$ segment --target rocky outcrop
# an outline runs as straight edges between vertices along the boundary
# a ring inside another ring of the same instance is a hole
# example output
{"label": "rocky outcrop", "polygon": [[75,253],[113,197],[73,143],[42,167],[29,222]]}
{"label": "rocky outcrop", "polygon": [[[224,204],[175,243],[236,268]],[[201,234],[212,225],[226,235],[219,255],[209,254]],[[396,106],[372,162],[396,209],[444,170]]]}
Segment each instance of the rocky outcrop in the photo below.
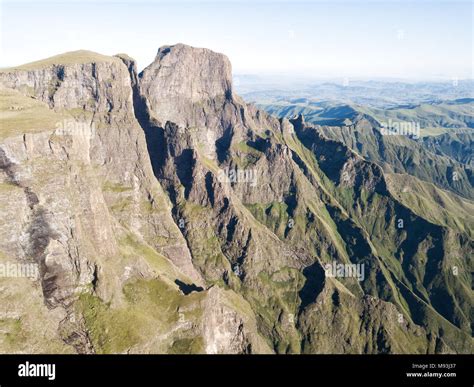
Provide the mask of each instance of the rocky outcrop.
{"label": "rocky outcrop", "polygon": [[224,291],[216,287],[212,287],[209,291],[204,312],[202,323],[203,325],[205,352],[209,354],[231,354],[272,353],[272,351],[263,338],[259,335],[254,315],[249,304],[231,291]]}
{"label": "rocky outcrop", "polygon": [[184,127],[195,127],[202,130],[209,126],[206,120],[207,116],[203,110],[232,98],[232,79],[231,66],[229,60],[222,55],[203,48],[194,48],[181,44],[166,46],[160,48],[154,61],[140,75],[140,87],[143,94],[146,98],[147,104],[153,116],[163,124],[169,121]]}

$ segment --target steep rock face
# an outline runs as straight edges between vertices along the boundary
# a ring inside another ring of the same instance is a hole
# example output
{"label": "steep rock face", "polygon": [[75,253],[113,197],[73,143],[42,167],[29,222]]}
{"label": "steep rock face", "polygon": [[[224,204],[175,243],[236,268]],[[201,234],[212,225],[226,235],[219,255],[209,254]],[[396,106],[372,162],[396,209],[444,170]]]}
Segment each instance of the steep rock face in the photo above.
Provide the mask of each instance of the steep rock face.
{"label": "steep rock face", "polygon": [[[90,196],[102,205],[108,204],[119,221],[126,221],[128,227],[138,235],[155,239],[160,234],[168,238],[174,234],[176,239],[180,239],[180,232],[169,217],[165,223],[163,218],[154,214],[155,206],[158,213],[160,206],[166,210],[166,201],[159,198],[160,188],[155,182],[149,165],[144,138],[134,116],[132,100],[132,92],[129,73],[119,58],[108,58],[97,62],[77,64],[55,64],[40,70],[18,70],[2,73],[2,84],[21,90],[33,86],[35,97],[44,101],[58,113],[69,114],[67,118],[58,117],[56,130],[51,133],[54,137],[43,134],[43,148],[38,141],[30,140],[28,136],[20,140],[26,144],[20,150],[27,154],[22,157],[18,154],[10,157],[18,160],[41,158],[41,163],[50,158],[55,162],[57,158],[80,168],[92,169],[98,166],[105,166],[97,169],[95,185],[89,183],[84,186],[94,186],[95,191]],[[45,94],[50,78],[60,70],[62,82],[46,96]],[[110,231],[107,239],[113,246],[98,240],[91,245],[109,248],[108,255],[116,253]],[[91,220],[108,219],[95,208],[91,213]],[[173,253],[173,244],[168,243],[158,246],[160,251]],[[173,254],[181,259],[186,246],[181,238],[181,246]],[[112,228],[99,224],[97,228],[97,235],[107,233]],[[51,173],[52,179],[62,176],[69,178],[68,174],[58,173]],[[133,217],[128,213],[122,213],[124,208],[134,211]],[[54,147],[55,141],[60,149],[56,153]],[[9,158],[9,148],[5,148],[6,157]],[[86,205],[80,202],[78,210]],[[59,186],[66,187],[59,182],[53,182]],[[47,167],[50,169],[56,164],[52,163]],[[98,256],[104,256],[103,252],[99,252]],[[51,196],[56,191],[49,191]],[[141,222],[146,217],[149,221]]]}
{"label": "steep rock face", "polygon": [[[0,76],[0,81],[3,86],[21,91],[23,94],[34,97],[46,103],[56,111],[63,109],[71,110],[76,109],[100,116],[99,119],[111,124],[133,119],[130,79],[128,73],[119,58],[102,56],[88,51],[79,51],[62,55],[44,62],[28,65],[11,70],[1,71]],[[83,62],[75,63],[74,58],[83,58]]]}
{"label": "steep rock face", "polygon": [[[300,269],[307,258],[301,257],[286,246],[270,231],[255,221],[243,202],[247,196],[254,196],[258,201],[264,193],[254,183],[261,177],[268,179],[262,171],[268,170],[266,163],[256,168],[244,181],[227,179],[227,170],[246,172],[245,164],[237,164],[233,152],[242,154],[242,162],[246,159],[247,141],[258,140],[255,132],[266,132],[266,123],[280,132],[281,123],[277,120],[247,107],[236,95],[223,95],[203,103],[184,98],[179,106],[172,107],[180,123],[169,121],[170,115],[161,115],[160,103],[149,93],[153,91],[149,84],[149,69],[159,65],[162,59],[158,54],[156,62],[143,71],[140,77],[140,92],[148,110],[150,119],[145,125],[149,144],[158,143],[158,148],[149,147],[156,175],[167,191],[175,207],[175,221],[183,223],[183,231],[193,255],[193,261],[210,283],[223,282],[238,287],[242,281],[257,298],[255,302],[262,302],[257,295],[263,285],[258,277],[262,271],[274,272],[282,268]],[[218,69],[227,67],[228,60],[222,55],[203,50],[187,47],[185,52],[193,52],[194,63],[205,63],[210,69],[214,66]],[[283,176],[286,168],[281,171],[282,181],[274,180],[275,188],[265,189],[271,197],[277,188],[280,198],[290,185],[289,176]],[[193,72],[185,73],[183,77],[198,78],[206,76],[215,77],[207,69],[195,68]],[[175,62],[183,50],[179,46],[168,47],[167,57]],[[280,305],[278,310],[274,309],[271,324],[275,324],[280,313],[288,313],[287,306]],[[159,96],[164,100],[173,99],[173,91],[169,96],[164,93]],[[281,159],[275,148],[274,159]],[[226,84],[230,78],[224,78],[221,83]],[[169,86],[163,85],[163,90],[170,90]],[[185,84],[190,83],[187,79],[181,79]],[[199,112],[199,120],[193,112]],[[294,326],[291,334],[296,335]],[[196,83],[207,84],[203,80]],[[283,156],[289,161],[288,154]]]}
{"label": "steep rock face", "polygon": [[[153,174],[143,132],[135,118],[134,91],[136,84],[135,62],[127,56],[107,57],[81,50],[0,73],[2,111],[5,115],[0,154],[4,222],[0,224],[2,262],[10,264],[18,262],[38,264],[39,278],[16,287],[14,279],[1,279],[10,300],[5,306],[19,314],[0,318],[2,326],[12,330],[22,321],[19,330],[9,332],[11,344],[3,341],[3,351],[62,352],[75,351],[81,353],[102,352],[204,352],[216,347],[220,352],[261,351],[269,351],[257,333],[251,310],[241,311],[239,295],[219,294],[218,298],[202,289],[203,278],[193,265],[187,243],[173,220],[169,201]],[[208,304],[234,317],[219,327],[221,335],[210,344],[204,344],[205,331],[202,319]],[[20,304],[28,291],[34,294],[36,321]],[[49,343],[35,343],[41,325],[48,326]],[[22,120],[31,114],[45,126]],[[27,337],[28,345],[23,347],[19,337]]]}
{"label": "steep rock face", "polygon": [[[218,120],[220,109],[226,109],[224,102],[232,97],[231,81],[231,66],[229,60],[221,55],[206,49],[195,49],[185,45],[179,44],[172,46],[166,46],[159,49],[155,61],[140,74],[140,89],[146,100],[151,116],[156,119],[163,125],[167,122],[172,122],[181,128],[192,128],[197,138],[204,143],[209,145],[219,137],[225,129],[226,123]],[[211,148],[208,153],[212,155]]]}
{"label": "steep rock face", "polygon": [[[231,79],[232,75],[230,61],[224,56],[204,48],[194,48],[181,44],[166,46],[160,48],[153,63],[146,68],[140,76],[144,83],[143,91],[150,96],[150,105],[158,109],[157,114],[173,122],[179,121],[171,119],[173,116],[166,117],[167,113],[172,114],[178,112],[181,106],[191,103],[198,103],[224,97],[229,97],[232,93]],[[182,119],[182,116],[174,116]]]}

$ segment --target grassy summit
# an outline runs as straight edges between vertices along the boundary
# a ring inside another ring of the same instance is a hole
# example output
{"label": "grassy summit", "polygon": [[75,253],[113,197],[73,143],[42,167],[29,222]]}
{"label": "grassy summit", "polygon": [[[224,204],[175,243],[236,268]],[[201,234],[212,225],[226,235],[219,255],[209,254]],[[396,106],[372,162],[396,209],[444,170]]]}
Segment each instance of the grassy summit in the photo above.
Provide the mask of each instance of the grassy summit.
{"label": "grassy summit", "polygon": [[87,63],[96,62],[108,62],[119,61],[120,59],[110,56],[108,56],[86,50],[78,50],[61,54],[41,60],[32,62],[18,66],[2,69],[0,69],[1,72],[10,72],[20,70],[25,70],[25,71],[45,68],[54,65],[66,65]]}

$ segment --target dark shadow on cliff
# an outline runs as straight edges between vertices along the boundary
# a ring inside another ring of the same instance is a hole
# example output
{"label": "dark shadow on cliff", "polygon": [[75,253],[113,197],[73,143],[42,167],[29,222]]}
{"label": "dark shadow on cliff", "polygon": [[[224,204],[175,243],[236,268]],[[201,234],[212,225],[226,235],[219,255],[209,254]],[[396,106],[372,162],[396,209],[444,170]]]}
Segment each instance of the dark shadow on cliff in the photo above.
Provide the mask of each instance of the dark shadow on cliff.
{"label": "dark shadow on cliff", "polygon": [[195,284],[187,284],[177,279],[175,281],[176,286],[177,284],[179,288],[184,295],[187,295],[195,291],[196,292],[200,292],[204,290],[202,287],[194,285]]}
{"label": "dark shadow on cliff", "polygon": [[307,267],[303,270],[303,275],[305,276],[306,280],[304,284],[299,293],[300,301],[301,299],[300,309],[300,313],[309,305],[314,302],[323,289],[325,284],[325,273],[319,262],[316,262],[311,265]]}
{"label": "dark shadow on cliff", "polygon": [[143,130],[145,134],[147,148],[151,162],[154,174],[158,179],[165,161],[166,149],[166,145],[164,133],[164,129],[160,126],[155,124],[151,118],[148,109],[145,98],[141,96],[139,88],[139,78],[141,76],[136,74],[135,62],[128,62],[124,61],[128,68],[130,74],[133,97],[133,105],[135,117]]}

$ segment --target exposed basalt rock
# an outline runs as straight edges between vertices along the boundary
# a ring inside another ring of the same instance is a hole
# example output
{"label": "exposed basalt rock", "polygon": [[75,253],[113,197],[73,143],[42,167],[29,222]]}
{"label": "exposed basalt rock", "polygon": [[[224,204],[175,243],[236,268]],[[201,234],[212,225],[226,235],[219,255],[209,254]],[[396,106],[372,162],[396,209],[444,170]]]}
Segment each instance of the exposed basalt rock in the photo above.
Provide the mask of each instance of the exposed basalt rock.
{"label": "exposed basalt rock", "polygon": [[67,109],[80,109],[97,115],[107,123],[118,123],[123,120],[132,119],[130,80],[128,73],[118,58],[112,58],[108,60],[87,63],[69,64],[54,64],[38,69],[22,69],[0,73],[0,83],[5,87],[14,89],[45,102],[54,110]]}
{"label": "exposed basalt rock", "polygon": [[164,125],[168,120],[180,126],[189,128],[194,126],[199,131],[207,130],[210,134],[215,122],[208,121],[214,118],[206,114],[205,108],[221,108],[216,104],[221,104],[224,100],[232,98],[231,77],[231,65],[227,58],[208,49],[196,49],[182,44],[172,45],[159,48],[155,61],[140,74],[141,91],[147,98],[147,103],[152,115],[158,119]]}

